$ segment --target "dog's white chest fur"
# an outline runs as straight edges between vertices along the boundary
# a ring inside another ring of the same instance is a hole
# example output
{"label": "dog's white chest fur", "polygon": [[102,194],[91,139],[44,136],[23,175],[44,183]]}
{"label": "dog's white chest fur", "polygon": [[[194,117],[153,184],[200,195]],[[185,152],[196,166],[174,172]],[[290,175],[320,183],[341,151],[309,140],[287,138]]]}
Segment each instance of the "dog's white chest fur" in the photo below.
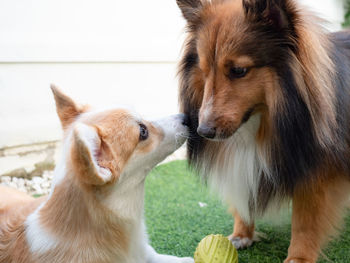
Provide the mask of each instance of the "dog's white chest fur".
{"label": "dog's white chest fur", "polygon": [[259,181],[261,171],[266,169],[266,164],[262,155],[258,153],[258,149],[256,141],[256,136],[260,123],[260,115],[254,115],[247,122],[243,124],[231,138],[222,143],[222,147],[220,147],[218,155],[220,156],[218,161],[214,163],[210,170],[209,182],[212,187],[220,193],[227,202],[235,207],[242,218],[248,222],[253,218],[250,209],[250,204],[256,204]]}

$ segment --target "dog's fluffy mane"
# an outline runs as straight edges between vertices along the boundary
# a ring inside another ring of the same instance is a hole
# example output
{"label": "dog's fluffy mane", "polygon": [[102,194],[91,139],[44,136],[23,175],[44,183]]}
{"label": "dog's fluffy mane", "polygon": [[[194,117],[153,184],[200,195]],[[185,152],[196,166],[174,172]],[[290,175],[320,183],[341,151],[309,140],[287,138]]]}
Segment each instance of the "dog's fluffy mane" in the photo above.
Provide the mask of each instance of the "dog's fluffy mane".
{"label": "dog's fluffy mane", "polygon": [[[255,208],[262,213],[273,198],[285,199],[291,196],[296,186],[300,184],[306,184],[313,180],[322,180],[322,170],[332,167],[338,172],[349,174],[349,118],[350,100],[346,85],[350,80],[350,65],[341,57],[349,57],[350,39],[346,33],[328,34],[321,26],[318,18],[304,11],[292,0],[268,0],[256,1],[243,0],[242,11],[249,26],[249,32],[259,37],[272,52],[266,51],[266,55],[270,56],[270,62],[267,66],[276,72],[277,80],[275,94],[269,94],[272,98],[267,106],[267,110],[260,113],[261,118],[255,137],[257,156],[262,164],[258,169],[259,177]],[[179,68],[180,82],[180,104],[183,112],[190,116],[190,137],[188,141],[188,156],[191,163],[202,173],[210,174],[219,163],[224,163],[223,158],[231,152],[223,142],[211,142],[200,137],[196,132],[198,125],[198,114],[202,99],[198,93],[198,85],[203,85],[198,69],[199,58],[196,47],[197,31],[201,26],[202,13],[226,1],[219,0],[203,1],[188,0],[189,5],[196,8],[196,13],[188,13],[188,37],[185,43],[183,57]],[[277,4],[285,13],[280,22],[289,25],[277,31],[271,29],[271,24],[259,17],[271,2]]]}

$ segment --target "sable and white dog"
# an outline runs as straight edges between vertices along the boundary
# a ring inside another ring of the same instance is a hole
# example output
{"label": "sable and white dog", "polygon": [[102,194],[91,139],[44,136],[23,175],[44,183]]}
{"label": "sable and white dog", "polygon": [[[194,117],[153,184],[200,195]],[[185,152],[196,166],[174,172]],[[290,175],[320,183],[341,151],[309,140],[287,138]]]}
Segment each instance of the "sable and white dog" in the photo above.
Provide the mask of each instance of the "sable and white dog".
{"label": "sable and white dog", "polygon": [[64,130],[63,157],[56,168],[53,185],[49,196],[36,199],[8,188],[0,188],[0,263],[45,263],[64,262],[105,263],[109,262],[130,263],[193,263],[193,259],[157,254],[148,243],[143,218],[144,183],[147,173],[158,163],[184,143],[188,128],[184,124],[184,115],[177,115],[158,122],[147,122],[127,110],[121,109],[114,109],[102,111],[95,111],[79,106],[70,98],[63,94],[57,88],[52,87],[56,102],[57,111]]}

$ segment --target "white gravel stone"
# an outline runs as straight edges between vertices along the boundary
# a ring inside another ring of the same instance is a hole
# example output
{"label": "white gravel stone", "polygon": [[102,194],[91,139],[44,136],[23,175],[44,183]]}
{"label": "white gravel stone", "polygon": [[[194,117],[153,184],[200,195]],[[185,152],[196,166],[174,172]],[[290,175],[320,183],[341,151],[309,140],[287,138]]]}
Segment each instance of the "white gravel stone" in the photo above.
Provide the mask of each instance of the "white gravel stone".
{"label": "white gravel stone", "polygon": [[25,184],[25,182],[23,178],[19,178],[17,182],[18,188],[24,188]]}
{"label": "white gravel stone", "polygon": [[44,183],[44,178],[40,177],[34,177],[33,176],[32,181],[34,184],[38,184],[38,185],[42,183],[43,181]]}
{"label": "white gravel stone", "polygon": [[45,189],[49,189],[51,187],[51,183],[47,181],[45,183],[44,181],[41,185],[42,188]]}
{"label": "white gravel stone", "polygon": [[[15,188],[19,190],[27,193],[30,195],[42,195],[49,194],[51,187],[51,183],[54,176],[54,171],[44,171],[42,177],[36,176],[31,179],[7,176],[0,176],[0,184],[4,186]],[[171,161],[185,158],[185,150],[183,146],[176,152],[172,155],[167,158],[163,163]]]}
{"label": "white gravel stone", "polygon": [[2,184],[3,183],[7,183],[11,182],[11,177],[7,176],[3,176],[1,179]]}
{"label": "white gravel stone", "polygon": [[52,177],[53,179],[53,173],[51,172],[45,172],[45,177],[33,177],[32,180],[26,179],[7,176],[5,176],[1,177],[0,184],[4,186],[15,188],[21,191],[25,192],[31,195],[42,195],[47,194],[50,192]]}

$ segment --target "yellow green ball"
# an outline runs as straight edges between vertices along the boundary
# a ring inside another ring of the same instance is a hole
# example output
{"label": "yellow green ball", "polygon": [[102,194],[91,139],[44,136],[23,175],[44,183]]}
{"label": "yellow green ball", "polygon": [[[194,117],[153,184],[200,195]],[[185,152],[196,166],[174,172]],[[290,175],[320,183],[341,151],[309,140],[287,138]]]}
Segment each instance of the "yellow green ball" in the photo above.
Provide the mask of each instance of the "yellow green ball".
{"label": "yellow green ball", "polygon": [[195,252],[194,259],[196,263],[238,263],[238,253],[236,249],[229,240],[225,237],[221,235],[208,235],[200,241]]}

